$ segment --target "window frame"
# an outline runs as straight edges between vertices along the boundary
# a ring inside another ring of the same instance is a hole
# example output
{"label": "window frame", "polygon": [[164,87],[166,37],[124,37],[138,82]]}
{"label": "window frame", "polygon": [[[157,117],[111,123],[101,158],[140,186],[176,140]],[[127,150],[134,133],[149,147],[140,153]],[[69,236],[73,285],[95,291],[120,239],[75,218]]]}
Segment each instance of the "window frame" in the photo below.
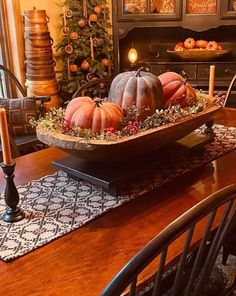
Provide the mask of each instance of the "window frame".
{"label": "window frame", "polygon": [[[25,84],[25,79],[24,46],[23,23],[23,19],[21,15],[20,1],[16,0],[0,0],[0,21],[1,37],[0,42],[3,60],[3,65],[7,67],[17,78],[24,87]],[[9,78],[5,74],[5,79],[7,87],[7,95],[11,97],[15,97],[19,96],[18,90]]]}
{"label": "window frame", "polygon": [[[4,4],[2,0],[0,0],[0,63],[9,68],[10,67],[9,62],[9,52],[6,40],[7,40],[7,36],[6,35],[7,29],[5,20],[5,9]],[[7,96],[11,96],[12,94],[10,85],[10,81],[6,74],[5,74],[2,70],[0,74],[1,76],[1,80],[3,79],[5,83],[3,85],[1,82],[1,86],[5,87],[4,88],[1,92],[5,93]]]}

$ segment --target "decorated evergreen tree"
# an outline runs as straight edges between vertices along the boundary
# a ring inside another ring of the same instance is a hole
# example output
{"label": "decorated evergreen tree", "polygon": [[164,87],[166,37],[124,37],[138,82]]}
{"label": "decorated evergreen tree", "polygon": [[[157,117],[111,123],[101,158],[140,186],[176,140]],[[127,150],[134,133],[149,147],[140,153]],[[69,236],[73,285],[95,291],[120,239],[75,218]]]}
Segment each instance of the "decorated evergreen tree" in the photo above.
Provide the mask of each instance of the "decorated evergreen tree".
{"label": "decorated evergreen tree", "polygon": [[61,89],[61,96],[66,100],[70,99],[74,92],[83,84],[97,77],[110,77],[112,70],[112,38],[108,31],[111,26],[109,19],[109,9],[107,5],[107,0],[65,0],[63,7],[63,26],[61,30],[63,37],[61,42],[57,46],[57,50],[60,50],[64,65],[59,81]]}

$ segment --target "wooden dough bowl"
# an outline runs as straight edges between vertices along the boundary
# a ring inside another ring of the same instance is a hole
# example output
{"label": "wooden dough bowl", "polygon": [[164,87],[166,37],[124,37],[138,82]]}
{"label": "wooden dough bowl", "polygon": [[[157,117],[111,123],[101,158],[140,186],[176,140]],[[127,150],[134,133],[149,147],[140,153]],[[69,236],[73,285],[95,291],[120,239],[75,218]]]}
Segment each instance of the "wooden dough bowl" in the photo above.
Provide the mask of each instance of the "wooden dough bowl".
{"label": "wooden dough bowl", "polygon": [[83,138],[66,135],[51,131],[45,131],[37,127],[37,133],[38,139],[47,145],[57,147],[64,150],[70,154],[90,161],[101,162],[119,162],[129,160],[133,158],[140,157],[143,155],[156,150],[161,147],[167,144],[178,140],[184,137],[202,125],[208,122],[221,107],[213,104],[209,103],[204,110],[196,114],[190,115],[183,118],[174,123],[170,123],[156,128],[141,132],[135,135],[118,139],[116,141],[98,140],[86,140]]}
{"label": "wooden dough bowl", "polygon": [[225,49],[221,50],[199,50],[197,51],[193,50],[177,51],[167,50],[167,54],[173,59],[183,61],[210,61],[219,59],[224,56],[228,55],[232,52],[231,51],[230,49]]}

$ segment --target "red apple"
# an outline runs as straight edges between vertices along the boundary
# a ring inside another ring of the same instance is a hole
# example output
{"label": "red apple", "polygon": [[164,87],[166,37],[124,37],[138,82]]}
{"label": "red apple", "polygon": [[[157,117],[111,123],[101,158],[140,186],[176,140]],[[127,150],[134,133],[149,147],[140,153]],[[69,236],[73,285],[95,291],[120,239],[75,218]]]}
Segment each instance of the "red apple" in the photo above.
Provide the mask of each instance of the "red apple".
{"label": "red apple", "polygon": [[216,49],[221,50],[223,49],[222,44],[221,46],[218,42],[218,48]]}
{"label": "red apple", "polygon": [[174,50],[175,51],[180,51],[184,50],[184,42],[179,42],[175,45]]}
{"label": "red apple", "polygon": [[206,47],[208,43],[206,40],[197,40],[196,43],[196,47],[201,48],[206,48]]}
{"label": "red apple", "polygon": [[218,43],[215,41],[209,41],[206,47],[207,50],[217,50],[218,48]]}
{"label": "red apple", "polygon": [[187,49],[193,49],[195,47],[196,43],[194,39],[192,38],[187,38],[184,42],[184,47]]}

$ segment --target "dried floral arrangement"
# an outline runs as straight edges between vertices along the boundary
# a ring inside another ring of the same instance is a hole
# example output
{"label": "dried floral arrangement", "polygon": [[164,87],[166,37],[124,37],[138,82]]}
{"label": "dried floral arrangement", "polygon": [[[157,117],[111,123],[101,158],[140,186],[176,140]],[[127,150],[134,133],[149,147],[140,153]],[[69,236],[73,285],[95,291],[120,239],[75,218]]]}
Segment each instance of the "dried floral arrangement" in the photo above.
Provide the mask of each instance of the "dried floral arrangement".
{"label": "dried floral arrangement", "polygon": [[199,91],[197,91],[197,100],[196,104],[190,107],[182,108],[178,105],[173,105],[166,109],[156,110],[156,112],[142,121],[138,119],[137,111],[136,107],[132,107],[128,109],[121,123],[121,129],[116,131],[113,127],[104,129],[101,133],[94,133],[88,129],[83,129],[78,126],[73,126],[71,123],[64,120],[65,110],[61,108],[53,109],[46,114],[45,117],[42,117],[36,121],[31,119],[31,125],[41,129],[45,131],[53,131],[59,133],[66,134],[71,136],[80,137],[87,139],[96,139],[103,140],[114,141],[119,138],[127,137],[138,133],[144,131],[164,125],[170,123],[174,123],[182,118],[190,115],[195,114],[203,110],[206,106],[208,102],[206,95]]}

